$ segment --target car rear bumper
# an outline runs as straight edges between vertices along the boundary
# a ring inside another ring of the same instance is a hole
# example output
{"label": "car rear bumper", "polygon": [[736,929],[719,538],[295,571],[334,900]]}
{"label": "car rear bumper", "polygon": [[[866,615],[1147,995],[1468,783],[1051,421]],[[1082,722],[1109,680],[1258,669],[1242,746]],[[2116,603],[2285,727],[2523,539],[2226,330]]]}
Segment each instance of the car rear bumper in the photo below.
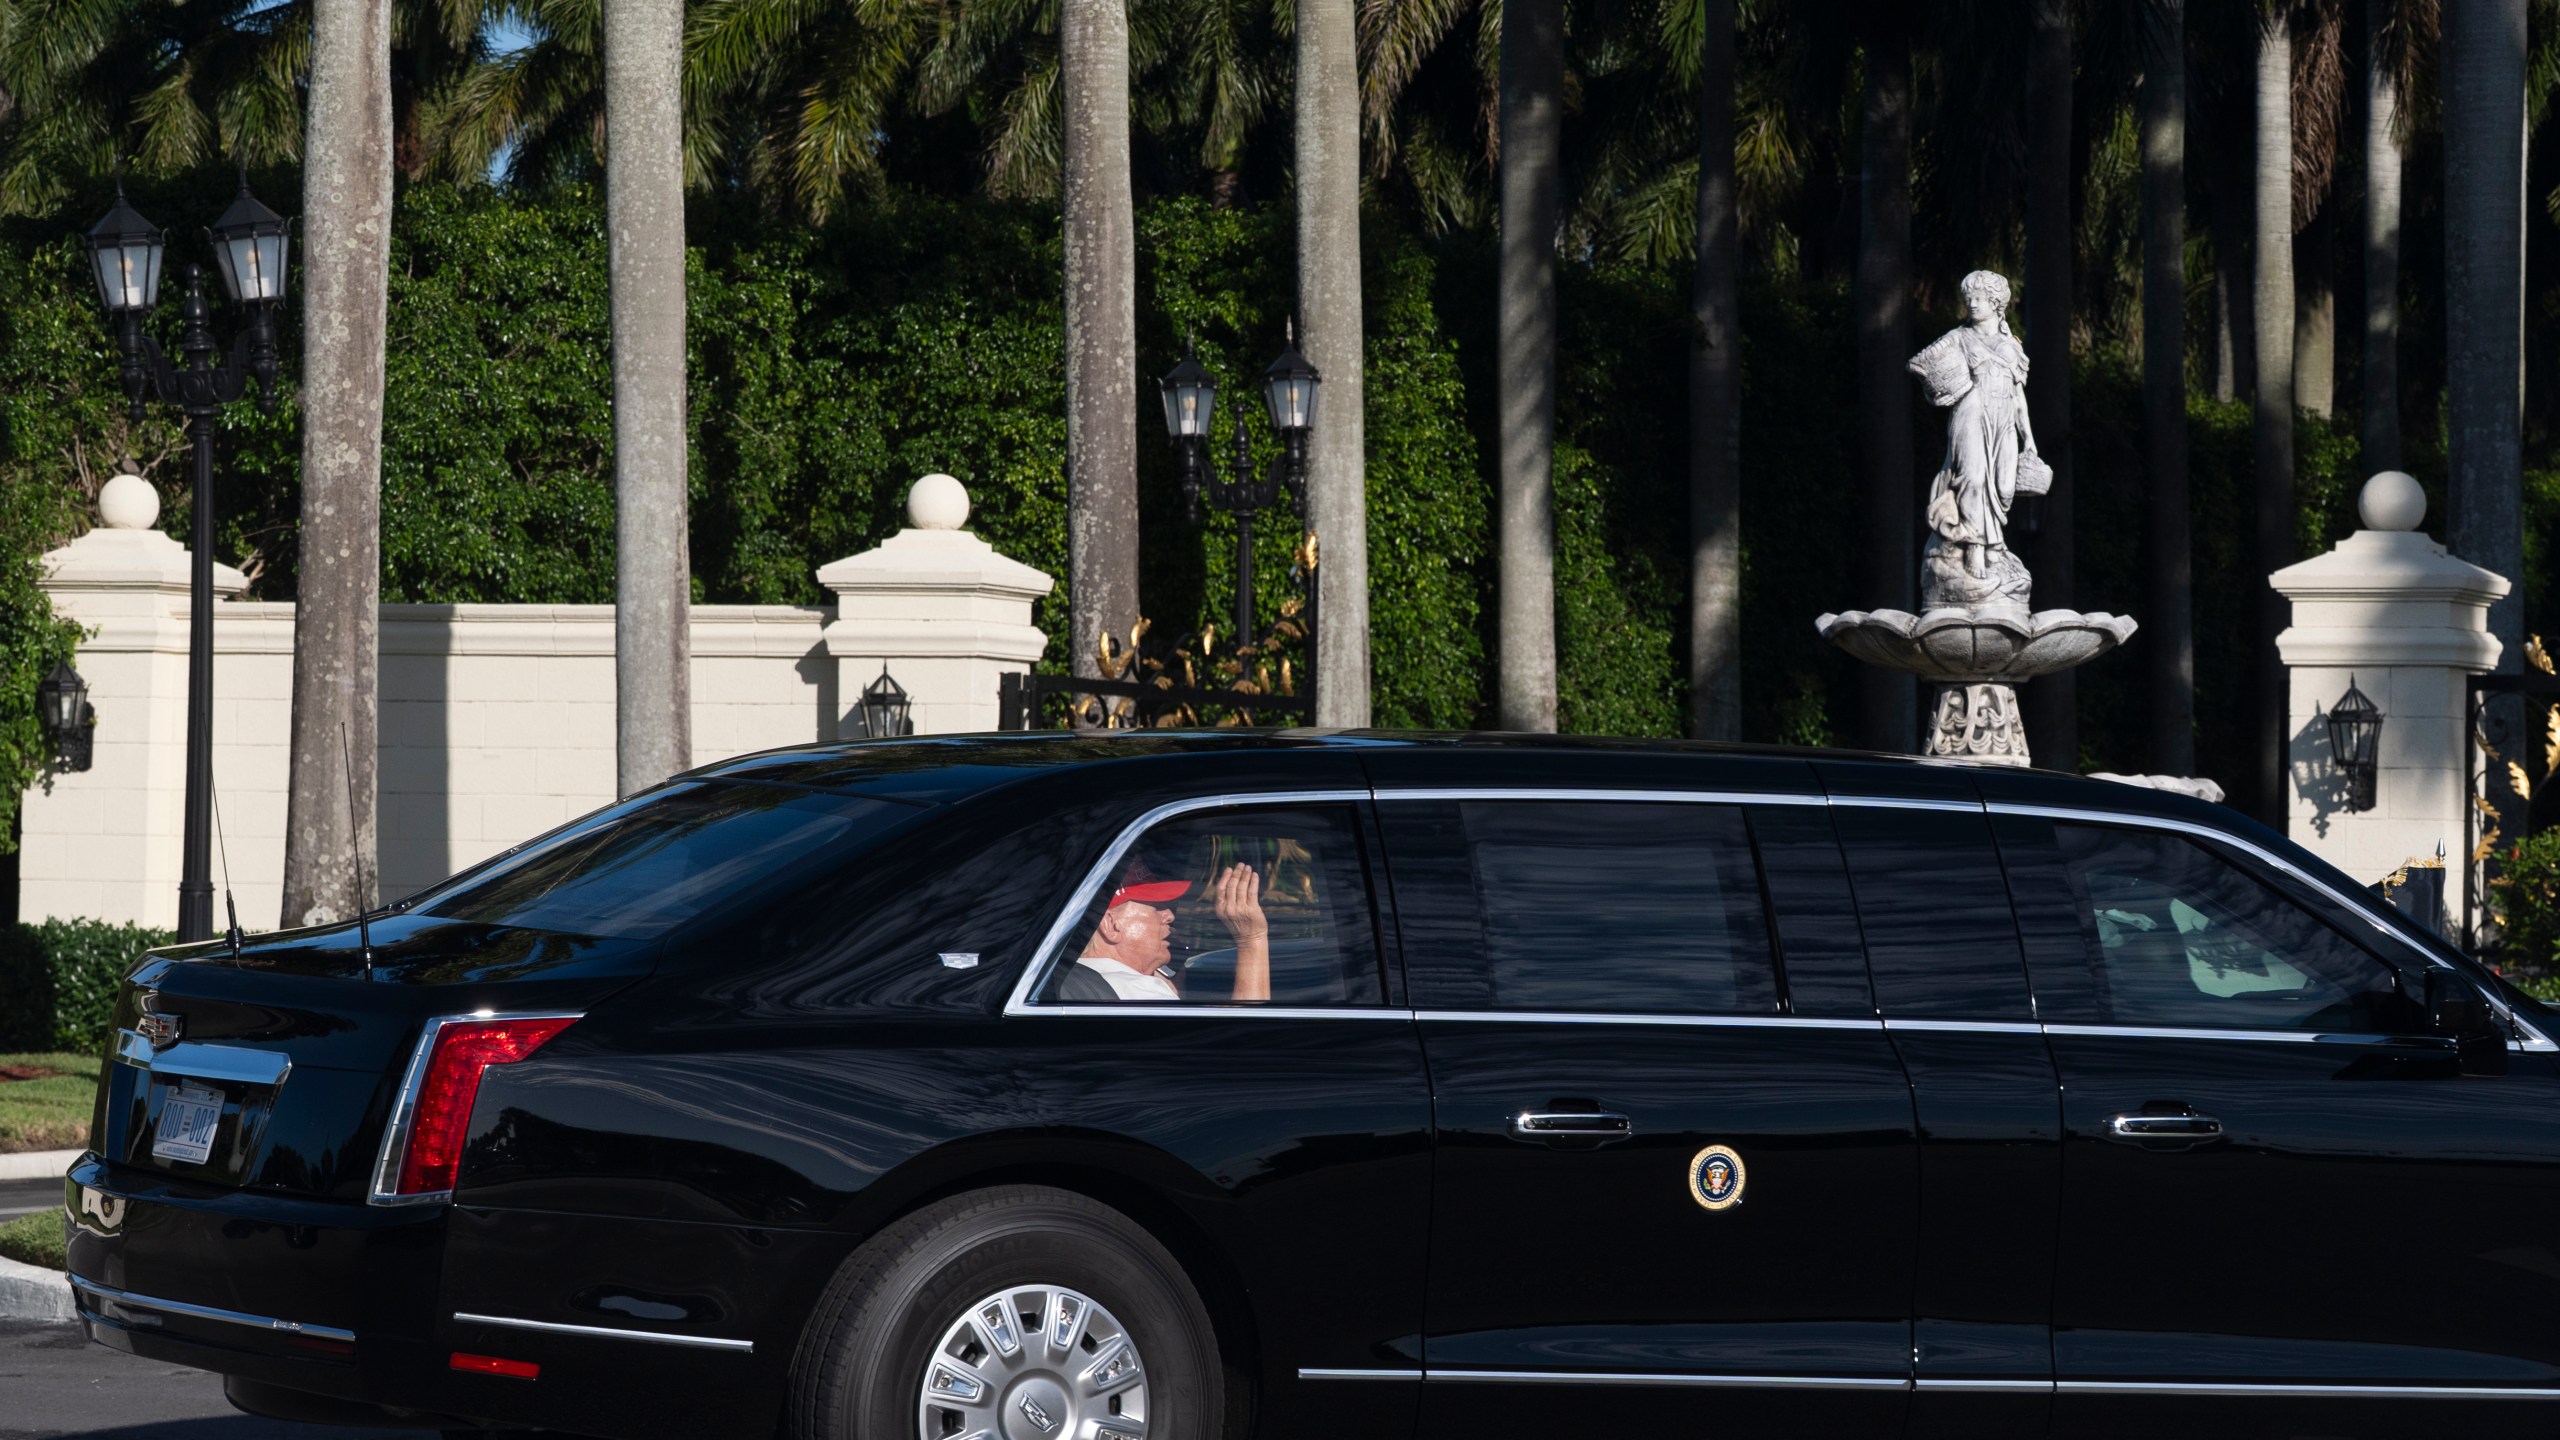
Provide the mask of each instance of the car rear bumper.
{"label": "car rear bumper", "polygon": [[[314,1419],[347,1406],[416,1426],[527,1425],[612,1437],[769,1435],[806,1300],[840,1259],[845,1242],[831,1234],[444,1206],[378,1207],[193,1185],[89,1156],[66,1175],[69,1263],[81,1324],[93,1340],[130,1353],[224,1374],[248,1409]],[[531,1379],[454,1369],[456,1352],[538,1365]],[[297,1395],[338,1403],[296,1410]],[[651,1304],[695,1313],[661,1320]]]}

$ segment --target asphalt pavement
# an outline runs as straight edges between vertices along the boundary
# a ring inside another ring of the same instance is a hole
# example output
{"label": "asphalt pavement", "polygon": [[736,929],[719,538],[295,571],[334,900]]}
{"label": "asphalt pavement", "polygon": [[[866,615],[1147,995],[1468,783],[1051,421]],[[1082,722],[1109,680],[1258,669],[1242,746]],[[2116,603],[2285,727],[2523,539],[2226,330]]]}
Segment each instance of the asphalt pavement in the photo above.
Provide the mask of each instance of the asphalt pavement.
{"label": "asphalt pavement", "polygon": [[437,1440],[431,1432],[315,1426],[266,1420],[237,1412],[224,1399],[220,1379],[209,1373],[135,1357],[90,1342],[77,1326],[0,1322],[0,1440]]}
{"label": "asphalt pavement", "polygon": [[6,1221],[28,1213],[59,1209],[62,1203],[63,1183],[58,1177],[0,1181],[0,1221]]}

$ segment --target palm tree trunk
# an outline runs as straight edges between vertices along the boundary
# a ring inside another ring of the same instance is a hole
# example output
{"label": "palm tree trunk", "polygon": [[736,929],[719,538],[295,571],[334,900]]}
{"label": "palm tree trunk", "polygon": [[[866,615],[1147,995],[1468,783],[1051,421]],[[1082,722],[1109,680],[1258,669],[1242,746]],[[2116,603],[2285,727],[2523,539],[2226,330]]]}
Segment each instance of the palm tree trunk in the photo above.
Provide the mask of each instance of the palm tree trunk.
{"label": "palm tree trunk", "polygon": [[[2076,591],[2073,501],[2070,310],[2075,242],[2071,223],[2073,66],[2070,0],[2038,0],[2033,10],[2028,67],[2028,161],[2026,207],[2026,339],[2032,378],[2026,390],[2032,425],[2040,453],[2052,468],[2051,492],[2036,507],[2030,545],[2035,604],[2043,608],[2072,608]],[[2075,675],[2067,668],[2027,685],[2023,703],[2030,750],[2047,768],[2078,770]]]}
{"label": "palm tree trunk", "polygon": [[2195,762],[2192,568],[2185,373],[2185,123],[2184,0],[2147,0],[2141,11],[2143,76],[2140,85],[2142,135],[2143,359],[2147,483],[2145,522],[2144,658],[2153,766],[2159,774],[2193,774]]}
{"label": "palm tree trunk", "polygon": [[1059,22],[1062,97],[1066,384],[1068,441],[1070,647],[1074,674],[1096,676],[1102,635],[1129,638],[1139,617],[1134,223],[1129,125],[1128,24],[1125,0],[1063,0]]}
{"label": "palm tree trunk", "polygon": [[[1861,231],[1854,290],[1858,329],[1859,405],[1862,465],[1859,600],[1870,608],[1912,609],[1917,602],[1918,494],[1913,435],[1913,380],[1906,367],[1913,351],[1911,303],[1911,156],[1913,116],[1911,50],[1901,16],[1883,12],[1866,47],[1860,193]],[[1917,685],[1910,675],[1862,665],[1859,669],[1859,739],[1867,748],[1900,753],[1916,749]]]}
{"label": "palm tree trunk", "polygon": [[1558,316],[1555,267],[1560,205],[1560,146],[1563,38],[1561,0],[1509,0],[1503,16],[1499,63],[1500,203],[1498,341],[1499,466],[1498,723],[1504,730],[1552,732],[1557,728],[1557,673],[1554,613],[1552,479]]}
{"label": "palm tree trunk", "polygon": [[687,476],[685,220],[682,195],[681,0],[615,0],[603,10],[616,512],[616,672],[618,793],[633,794],[692,766],[689,725],[689,565]]}
{"label": "palm tree trunk", "polygon": [[1739,429],[1741,342],[1737,289],[1738,253],[1735,160],[1735,0],[1706,0],[1698,111],[1700,155],[1689,367],[1691,539],[1689,683],[1691,690],[1691,735],[1699,739],[1738,740],[1741,731]]}
{"label": "palm tree trunk", "polygon": [[2287,724],[2287,675],[2274,641],[2288,619],[2288,605],[2263,579],[2294,559],[2294,419],[2293,364],[2294,309],[2292,199],[2291,48],[2289,26],[2281,10],[2261,29],[2255,77],[2255,104],[2253,261],[2255,537],[2250,585],[2256,618],[2251,670],[2254,679],[2249,750],[2255,814],[2265,823],[2282,826],[2286,805],[2284,759]]}
{"label": "palm tree trunk", "polygon": [[2255,336],[2253,327],[2251,237],[2255,204],[2252,154],[2255,117],[2246,103],[2225,103],[2210,110],[2228,140],[2210,147],[2214,156],[2209,227],[2215,265],[2215,335],[2214,398],[2221,402],[2247,402],[2254,397]]}
{"label": "palm tree trunk", "polygon": [[2364,337],[2362,349],[2362,468],[2367,475],[2401,466],[2401,446],[2397,362],[2402,153],[2397,135],[2398,91],[2380,50],[2393,0],[2366,0],[2365,26],[2366,96],[2364,294]]}
{"label": "palm tree trunk", "polygon": [[[2442,10],[2441,91],[2443,98],[2447,376],[2446,421],[2450,549],[2454,554],[2519,582],[2523,575],[2520,447],[2522,358],[2526,0],[2463,0]],[[2523,638],[2520,582],[2489,608],[2488,629],[2501,643],[2500,670],[2519,670]],[[2492,705],[2484,718],[2485,739],[2511,758],[2519,754],[2521,706],[2511,699]],[[2511,836],[2520,830],[2520,805],[2504,824]]]}
{"label": "palm tree trunk", "polygon": [[1366,727],[1371,719],[1365,496],[1362,258],[1359,207],[1359,93],[1356,66],[1356,18],[1353,0],[1300,0],[1297,6],[1296,179],[1298,210],[1298,281],[1305,356],[1323,377],[1321,410],[1309,441],[1308,512],[1320,545],[1316,691],[1319,726]]}
{"label": "palm tree trunk", "polygon": [[291,927],[349,917],[372,903],[376,866],[380,465],[392,186],[390,66],[391,15],[388,0],[317,0],[313,8],[305,172],[302,496],[282,924]]}

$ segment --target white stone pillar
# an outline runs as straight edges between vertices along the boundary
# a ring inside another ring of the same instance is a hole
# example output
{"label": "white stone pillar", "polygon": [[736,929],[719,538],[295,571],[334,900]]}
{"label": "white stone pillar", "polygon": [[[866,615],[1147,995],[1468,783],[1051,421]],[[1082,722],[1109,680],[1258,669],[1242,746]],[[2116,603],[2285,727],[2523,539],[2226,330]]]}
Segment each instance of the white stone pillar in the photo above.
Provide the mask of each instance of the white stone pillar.
{"label": "white stone pillar", "polygon": [[[43,557],[43,585],[57,614],[88,629],[73,663],[88,687],[97,722],[91,769],[57,776],[23,796],[19,913],[25,919],[88,916],[175,928],[182,841],[190,568],[190,551],[152,526],[161,506],[151,485],[137,476],[112,478],[100,495],[101,526]],[[241,572],[216,563],[214,589],[226,601],[246,589]]]}
{"label": "white stone pillar", "polygon": [[988,543],[963,529],[970,499],[958,480],[936,473],[917,481],[906,503],[910,525],[875,549],[818,568],[817,582],[836,595],[836,617],[823,634],[837,666],[838,736],[851,739],[858,731],[852,713],[862,692],[886,670],[910,694],[913,728],[918,735],[994,730],[999,722],[998,691],[1002,674],[1027,672],[1045,650],[1045,635],[1031,623],[1032,606],[1055,587],[1051,576],[997,553]]}
{"label": "white stone pillar", "polygon": [[[2432,859],[2440,844],[2451,868],[2465,862],[2467,677],[2495,669],[2502,646],[2486,629],[2487,608],[2511,589],[2508,579],[2450,556],[2442,545],[2417,532],[2426,498],[2413,477],[2386,471],[2368,480],[2358,500],[2364,526],[2328,553],[2277,571],[2269,581],[2292,605],[2292,625],[2278,637],[2279,653],[2289,672],[2289,836],[2358,879],[2370,884],[2412,859]],[[2349,812],[2347,779],[2333,761],[2327,713],[2353,683],[2382,713],[2374,807]],[[2459,907],[2459,873],[2447,876],[2447,907]]]}

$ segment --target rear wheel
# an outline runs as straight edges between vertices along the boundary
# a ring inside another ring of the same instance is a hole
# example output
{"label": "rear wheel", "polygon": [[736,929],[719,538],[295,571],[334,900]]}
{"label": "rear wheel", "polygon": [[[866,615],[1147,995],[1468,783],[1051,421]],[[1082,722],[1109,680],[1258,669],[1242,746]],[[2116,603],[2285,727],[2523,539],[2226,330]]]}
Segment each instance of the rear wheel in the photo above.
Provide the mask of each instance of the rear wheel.
{"label": "rear wheel", "polygon": [[823,1295],[794,1358],[788,1435],[800,1440],[1218,1440],[1226,1408],[1220,1359],[1206,1307],[1168,1250],[1128,1217],[1083,1196],[1045,1187],[1007,1186],[966,1194],[925,1209],[889,1228],[850,1258]]}

